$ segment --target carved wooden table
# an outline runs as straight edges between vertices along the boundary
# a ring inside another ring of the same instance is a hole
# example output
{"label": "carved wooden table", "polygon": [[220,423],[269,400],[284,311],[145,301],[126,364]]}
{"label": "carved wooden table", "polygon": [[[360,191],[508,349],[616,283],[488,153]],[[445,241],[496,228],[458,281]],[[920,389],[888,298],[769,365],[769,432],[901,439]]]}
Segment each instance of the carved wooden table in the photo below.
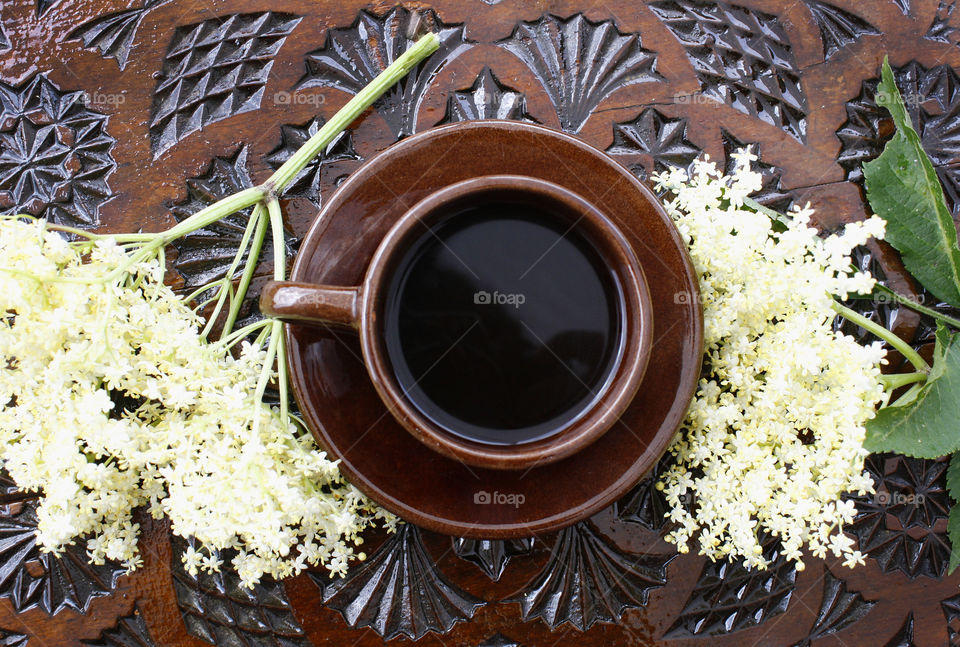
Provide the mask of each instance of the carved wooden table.
{"label": "carved wooden table", "polygon": [[[164,228],[225,194],[261,180],[402,49],[410,21],[423,20],[441,35],[442,49],[356,123],[296,180],[287,207],[291,255],[321,201],[360,163],[397,139],[439,123],[488,117],[534,121],[574,133],[613,155],[642,177],[667,164],[686,165],[703,152],[724,164],[742,144],[758,144],[765,178],[762,202],[778,208],[810,200],[825,231],[864,216],[860,163],[878,153],[892,128],[872,99],[882,55],[888,52],[906,100],[957,214],[960,208],[960,18],[956,0],[545,1],[461,0],[404,3],[308,0],[0,0],[0,210],[24,210],[61,223],[107,231]],[[960,646],[960,576],[947,577],[945,463],[876,455],[866,465],[878,481],[878,495],[856,500],[860,514],[850,530],[870,559],[855,571],[811,558],[800,573],[768,544],[772,569],[754,572],[677,553],[662,539],[664,502],[648,478],[609,510],[562,532],[518,541],[476,541],[439,536],[407,525],[395,536],[371,534],[365,546],[369,559],[335,582],[319,572],[245,591],[232,573],[192,578],[179,565],[185,542],[171,538],[166,524],[143,520],[143,569],[128,577],[112,566],[90,567],[79,549],[55,558],[36,550],[34,503],[5,483],[0,511],[0,645],[234,646],[377,645],[386,640],[448,646],[663,645]],[[244,224],[238,217],[184,241],[173,264],[178,282],[197,286],[224,271]],[[930,322],[882,303],[860,307],[924,347],[931,333]],[[874,246],[856,257],[902,291],[914,292],[895,256]]]}

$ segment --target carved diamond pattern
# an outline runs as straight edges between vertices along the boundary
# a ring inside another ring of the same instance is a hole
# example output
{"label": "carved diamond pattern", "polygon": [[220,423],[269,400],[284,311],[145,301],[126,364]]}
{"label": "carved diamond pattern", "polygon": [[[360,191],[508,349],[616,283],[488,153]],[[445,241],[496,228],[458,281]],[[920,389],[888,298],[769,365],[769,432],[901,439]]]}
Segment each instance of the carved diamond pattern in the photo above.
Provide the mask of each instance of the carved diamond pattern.
{"label": "carved diamond pattern", "polygon": [[300,21],[300,16],[269,12],[238,14],[215,18],[191,25],[177,28],[170,42],[154,94],[150,123],[150,137],[155,158],[186,136],[210,124],[237,114],[258,109],[274,58],[288,36]]}
{"label": "carved diamond pattern", "polygon": [[777,16],[723,2],[666,1],[651,3],[650,7],[683,45],[703,87],[703,93],[744,113],[781,128],[803,143],[806,139],[807,99],[800,80],[800,72],[787,36]]}
{"label": "carved diamond pattern", "polygon": [[43,75],[37,75],[17,86],[9,86],[0,81],[0,211],[16,211],[44,217],[53,222],[74,227],[89,227],[97,224],[99,206],[112,195],[107,179],[117,166],[110,154],[115,141],[106,131],[107,117],[86,107],[83,92],[63,92]]}

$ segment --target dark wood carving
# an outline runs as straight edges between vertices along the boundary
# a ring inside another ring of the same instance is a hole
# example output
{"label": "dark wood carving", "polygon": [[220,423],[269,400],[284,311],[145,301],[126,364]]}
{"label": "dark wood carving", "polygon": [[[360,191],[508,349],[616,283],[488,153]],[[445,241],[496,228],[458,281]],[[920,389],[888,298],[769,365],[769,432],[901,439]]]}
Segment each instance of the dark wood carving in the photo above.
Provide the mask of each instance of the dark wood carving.
{"label": "dark wood carving", "polygon": [[[441,123],[488,118],[524,120],[570,131],[608,153],[643,179],[669,165],[688,166],[703,153],[729,170],[733,152],[748,145],[761,156],[761,203],[782,210],[808,201],[818,210],[815,223],[829,233],[866,214],[860,165],[880,152],[893,127],[874,99],[881,57],[888,53],[909,110],[960,220],[960,13],[954,0],[734,0],[611,0],[607,2],[508,3],[500,0],[207,2],[200,0],[5,0],[0,3],[0,212],[23,211],[68,225],[106,231],[166,228],[228,193],[261,181],[427,28],[440,33],[442,48],[362,116],[298,177],[284,198],[288,256],[329,194],[364,161],[402,137]],[[678,552],[665,540],[668,507],[651,474],[609,509],[565,531],[513,541],[467,540],[401,526],[396,535],[374,530],[365,537],[366,561],[355,563],[346,579],[331,579],[323,569],[245,590],[227,564],[220,574],[189,576],[179,560],[186,541],[171,537],[168,524],[143,518],[143,569],[127,576],[118,565],[88,566],[82,541],[57,557],[40,551],[35,542],[35,498],[0,480],[0,645],[159,647],[424,644],[475,647],[534,647],[611,645],[960,646],[960,575],[947,576],[945,463],[885,455],[867,460],[878,494],[851,498],[859,514],[848,530],[868,559],[855,570],[809,556],[804,571],[781,559],[774,537],[764,543],[772,567],[759,572]],[[170,260],[178,288],[196,287],[224,275],[250,211],[181,240]],[[895,253],[882,243],[858,249],[853,260],[899,291],[956,315],[908,279]],[[893,303],[851,300],[850,305],[929,351],[933,322]],[[269,249],[253,290],[271,273]],[[866,332],[844,323],[841,330],[867,340]],[[396,478],[416,478],[413,465]],[[250,306],[240,318],[259,316]]]}
{"label": "dark wood carving", "polygon": [[9,212],[14,208],[61,224],[80,227],[97,225],[100,205],[112,195],[107,182],[116,165],[111,155],[111,149],[115,141],[107,132],[107,116],[85,107],[90,97],[83,91],[63,92],[44,75],[38,74],[15,87],[0,81],[0,147],[4,151],[0,163],[0,209]]}

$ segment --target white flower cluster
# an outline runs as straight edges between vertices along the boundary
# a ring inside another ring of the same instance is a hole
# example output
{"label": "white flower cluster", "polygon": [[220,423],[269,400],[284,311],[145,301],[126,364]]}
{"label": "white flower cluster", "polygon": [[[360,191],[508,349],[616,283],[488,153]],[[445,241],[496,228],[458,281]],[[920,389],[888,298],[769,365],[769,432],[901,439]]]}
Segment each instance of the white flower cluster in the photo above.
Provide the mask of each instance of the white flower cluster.
{"label": "white flower cluster", "polygon": [[144,505],[154,517],[168,516],[177,535],[196,538],[203,547],[183,555],[188,571],[219,569],[218,551],[235,550],[233,565],[249,587],[266,574],[277,577],[295,574],[309,565],[324,564],[334,573],[342,574],[360,541],[358,533],[376,517],[395,522],[342,480],[337,467],[293,424],[253,396],[266,353],[245,342],[238,358],[223,344],[207,342],[199,333],[201,321],[163,281],[164,267],[156,257],[118,274],[130,253],[111,239],[75,246],[43,224],[5,218],[0,224],[0,331],[0,460],[19,487],[40,492],[38,539],[44,549],[55,552],[83,538],[91,561],[119,560],[132,570],[140,564],[133,510]]}
{"label": "white flower cluster", "polygon": [[872,479],[863,471],[865,426],[883,395],[879,367],[885,355],[880,342],[865,346],[832,329],[834,296],[845,299],[849,293],[871,292],[875,280],[867,273],[851,271],[850,250],[884,234],[884,221],[876,217],[847,226],[842,234],[822,237],[809,224],[812,211],[809,207],[791,210],[785,230],[777,232],[770,217],[744,206],[744,199],[761,188],[761,176],[749,168],[757,156],[740,150],[733,176],[724,176],[708,158],[696,162],[691,173],[674,168],[653,179],[675,196],[666,206],[686,242],[700,282],[705,328],[704,368],[695,398],[671,449],[676,461],[659,483],[672,509],[668,517],[676,525],[666,538],[686,553],[688,542],[697,539],[701,553],[713,559],[741,557],[747,567],[766,568],[762,542],[765,536],[779,537],[785,555],[802,568],[801,548],[806,545],[815,557],[833,553],[851,566],[864,560],[842,528],[854,519],[854,503],[840,499],[845,492],[872,493]]}

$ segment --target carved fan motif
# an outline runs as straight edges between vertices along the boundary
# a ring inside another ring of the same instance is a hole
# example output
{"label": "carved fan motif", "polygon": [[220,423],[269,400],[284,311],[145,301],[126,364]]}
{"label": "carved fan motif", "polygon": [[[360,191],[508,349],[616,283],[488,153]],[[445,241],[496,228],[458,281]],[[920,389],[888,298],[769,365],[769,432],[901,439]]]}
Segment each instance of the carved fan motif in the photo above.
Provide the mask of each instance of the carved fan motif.
{"label": "carved fan motif", "polygon": [[92,565],[88,562],[83,541],[76,546],[69,547],[58,556],[40,550],[36,537],[38,520],[34,500],[36,495],[18,492],[9,477],[4,472],[0,477],[2,492],[0,511],[0,598],[7,598],[18,613],[37,606],[51,616],[69,608],[85,613],[93,599],[110,594],[124,569],[115,564]]}
{"label": "carved fan motif", "polygon": [[80,39],[86,48],[96,48],[103,57],[115,59],[120,69],[125,69],[138,29],[146,13],[154,7],[164,4],[171,0],[146,0],[141,7],[109,13],[82,24],[69,33],[68,39]]}
{"label": "carved fan motif", "polygon": [[706,563],[695,586],[678,618],[664,636],[672,638],[728,634],[760,624],[773,617],[786,611],[794,591],[797,570],[795,564],[781,555],[779,539],[769,537],[763,543],[765,558],[772,562],[766,570],[747,569],[740,562],[734,563],[724,560]]}
{"label": "carved fan motif", "polygon": [[638,83],[646,83],[663,78],[655,71],[656,55],[642,47],[639,35],[621,33],[612,20],[592,22],[579,13],[566,19],[547,14],[538,21],[520,23],[509,38],[499,44],[525,62],[545,89],[557,111],[562,129],[574,132],[580,131],[593,111],[604,98],[621,88]]}
{"label": "carved fan motif", "polygon": [[436,33],[440,41],[440,48],[374,104],[378,112],[386,121],[397,140],[415,132],[420,107],[430,86],[441,68],[469,48],[462,24],[448,25],[439,20],[431,9],[416,14],[402,7],[398,7],[382,15],[375,15],[362,10],[352,27],[328,30],[325,47],[306,54],[306,73],[297,84],[297,88],[328,87],[355,94],[412,45],[421,30],[428,29]]}
{"label": "carved fan motif", "polygon": [[99,638],[93,641],[81,641],[85,647],[155,647],[139,608],[135,608],[131,614],[118,619],[115,626],[102,632]]}
{"label": "carved fan motif", "polygon": [[646,605],[649,591],[666,584],[666,566],[676,555],[632,555],[621,551],[593,530],[586,521],[560,531],[548,562],[534,579],[526,585],[521,593],[510,601],[519,602],[523,620],[539,618],[553,629],[567,622],[582,631],[587,630],[597,622],[618,622],[625,610]]}
{"label": "carved fan motif", "polygon": [[293,615],[283,585],[269,578],[263,580],[251,589],[244,586],[236,573],[228,566],[213,574],[202,572],[195,576],[185,572],[180,556],[190,543],[178,537],[173,537],[171,564],[175,594],[188,633],[217,647],[306,647],[310,644],[306,639],[302,628]]}
{"label": "carved fan motif", "polygon": [[809,647],[816,640],[843,630],[866,615],[875,606],[875,602],[866,600],[859,592],[852,592],[847,589],[846,583],[826,571],[824,579],[823,595],[822,600],[815,622],[807,637],[795,645],[795,647]]}
{"label": "carved fan motif", "polygon": [[822,39],[825,60],[828,59],[839,51],[858,40],[865,35],[879,35],[878,31],[866,20],[852,13],[830,4],[813,0],[805,0],[816,22]]}
{"label": "carved fan motif", "polygon": [[325,575],[311,573],[310,577],[321,587],[324,605],[339,611],[350,627],[370,627],[386,641],[403,635],[416,641],[429,632],[446,633],[457,623],[470,619],[484,602],[451,583],[437,568],[423,546],[419,530],[411,524],[404,524],[365,562],[354,564],[345,578],[331,579]]}

